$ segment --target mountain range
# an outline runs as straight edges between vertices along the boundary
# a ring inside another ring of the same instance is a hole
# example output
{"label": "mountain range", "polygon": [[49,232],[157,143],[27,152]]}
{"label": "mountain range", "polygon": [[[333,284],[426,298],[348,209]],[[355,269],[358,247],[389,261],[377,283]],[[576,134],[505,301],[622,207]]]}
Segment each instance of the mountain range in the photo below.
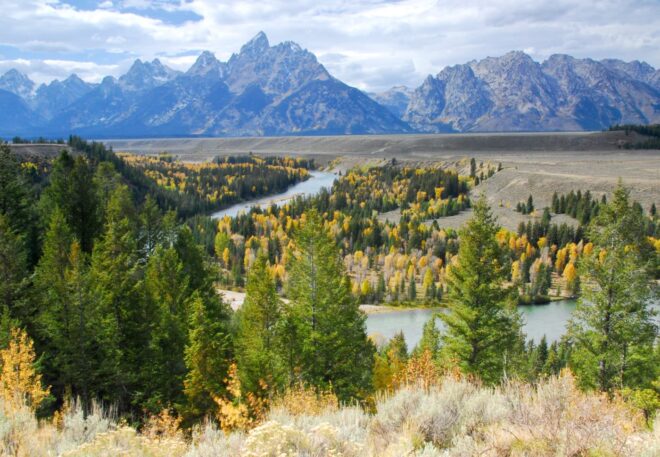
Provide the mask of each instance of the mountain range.
{"label": "mountain range", "polygon": [[346,84],[331,75],[312,53],[289,41],[271,46],[265,34],[260,32],[224,63],[205,50],[186,72],[174,71],[156,59],[150,62],[137,59],[127,73],[118,78],[107,76],[98,84],[87,83],[75,75],[38,86],[24,74],[12,69],[0,77],[0,136],[42,136],[62,137],[73,133],[89,137],[317,135],[434,132],[596,130],[618,123],[660,123],[660,71],[643,62],[634,61],[578,59],[565,55],[553,55],[541,64],[519,51],[444,68],[435,76],[428,76],[416,90],[398,86],[382,93],[368,94]]}

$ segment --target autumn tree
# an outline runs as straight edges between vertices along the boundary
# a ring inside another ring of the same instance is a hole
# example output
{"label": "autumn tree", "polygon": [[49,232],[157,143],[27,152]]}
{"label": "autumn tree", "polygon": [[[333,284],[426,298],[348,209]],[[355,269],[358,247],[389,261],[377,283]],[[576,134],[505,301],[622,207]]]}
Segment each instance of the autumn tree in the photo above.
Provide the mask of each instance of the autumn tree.
{"label": "autumn tree", "polygon": [[439,315],[446,327],[442,337],[444,359],[449,363],[455,362],[464,372],[477,375],[490,384],[501,379],[507,367],[507,361],[512,359],[513,351],[519,346],[521,319],[515,308],[511,291],[503,286],[508,268],[504,263],[504,252],[495,237],[499,229],[483,195],[474,207],[474,215],[460,233],[460,245],[457,264],[451,266],[447,279],[448,289],[447,295],[449,313]]}
{"label": "autumn tree", "polygon": [[18,409],[24,403],[34,411],[49,394],[49,388],[43,388],[41,376],[36,367],[36,356],[33,346],[33,342],[25,331],[21,329],[12,329],[8,347],[0,350],[0,398],[4,401],[4,408]]}

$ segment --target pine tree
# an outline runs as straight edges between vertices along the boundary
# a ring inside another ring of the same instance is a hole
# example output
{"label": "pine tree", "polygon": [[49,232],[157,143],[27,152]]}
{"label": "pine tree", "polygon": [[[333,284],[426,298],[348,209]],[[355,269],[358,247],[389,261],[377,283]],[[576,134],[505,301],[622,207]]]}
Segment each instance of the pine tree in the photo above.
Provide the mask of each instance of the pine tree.
{"label": "pine tree", "polygon": [[524,214],[531,214],[534,210],[533,198],[532,195],[529,195],[525,208]]}
{"label": "pine tree", "polygon": [[185,350],[185,361],[187,372],[184,383],[184,391],[187,401],[184,410],[189,419],[198,419],[214,412],[217,404],[213,399],[223,397],[226,390],[225,382],[228,372],[232,346],[229,330],[229,307],[217,298],[206,301],[196,292],[192,297],[190,302],[189,333],[188,344]]}
{"label": "pine tree", "polygon": [[657,373],[657,367],[653,369],[653,345],[658,333],[648,302],[651,296],[651,278],[648,259],[645,255],[643,215],[630,204],[628,191],[620,183],[615,192],[611,203],[603,207],[588,229],[588,237],[595,244],[591,254],[583,256],[579,267],[584,281],[583,292],[569,326],[569,334],[575,345],[571,363],[582,385],[594,387],[609,393],[615,388],[645,386]]}
{"label": "pine tree", "polygon": [[295,354],[300,355],[290,362],[290,372],[296,367],[300,369],[303,380],[321,388],[332,387],[341,400],[364,396],[370,389],[374,347],[366,336],[365,319],[350,291],[350,281],[346,274],[336,245],[324,228],[321,219],[313,210],[295,238],[296,247],[289,270],[288,295],[292,301],[287,308],[289,333],[294,328],[299,344],[287,337],[287,344],[296,344]]}
{"label": "pine tree", "polygon": [[237,329],[234,343],[240,380],[244,391],[264,395],[262,382],[273,392],[284,386],[286,374],[283,350],[281,346],[279,323],[282,316],[282,303],[277,293],[274,280],[268,268],[266,255],[261,253],[250,270],[247,285],[245,301],[236,314]]}
{"label": "pine tree", "polygon": [[72,394],[79,396],[85,405],[90,405],[94,388],[98,380],[93,377],[95,372],[94,368],[103,363],[102,356],[98,349],[99,344],[96,333],[99,320],[95,303],[90,295],[88,256],[83,252],[79,243],[75,240],[71,246],[68,262],[68,267],[65,274],[70,313],[72,319],[68,342],[62,341],[63,353],[70,355],[69,372],[67,378],[71,380]]}
{"label": "pine tree", "polygon": [[28,302],[25,295],[28,287],[27,257],[23,237],[13,230],[10,225],[7,216],[0,214],[0,313],[7,311],[9,315],[18,320],[24,325],[32,321],[32,310],[28,308]]}
{"label": "pine tree", "polygon": [[0,145],[0,214],[6,218],[5,222],[13,232],[22,235],[26,253],[26,266],[30,271],[38,261],[39,251],[38,219],[34,207],[34,196],[22,170],[19,160],[13,155],[7,145]]}
{"label": "pine tree", "polygon": [[413,355],[419,355],[425,351],[428,351],[431,355],[434,361],[439,364],[440,362],[441,334],[436,325],[437,316],[435,315],[425,323],[423,329],[422,337],[420,341],[413,351]]}
{"label": "pine tree", "polygon": [[145,300],[147,313],[145,317],[152,326],[148,346],[149,357],[144,359],[145,365],[141,373],[144,377],[145,388],[145,398],[140,400],[154,413],[175,403],[182,403],[183,381],[186,374],[184,355],[188,334],[188,323],[187,302],[189,295],[189,279],[183,270],[183,266],[175,249],[159,246],[149,260],[146,268],[143,288],[146,294]]}
{"label": "pine tree", "polygon": [[414,275],[413,275],[410,280],[408,290],[408,300],[413,301],[415,301],[417,298],[416,285]]}
{"label": "pine tree", "polygon": [[464,372],[479,375],[485,382],[492,383],[499,381],[505,373],[507,361],[512,359],[515,348],[519,347],[521,320],[515,308],[511,291],[503,286],[508,269],[504,264],[504,253],[496,239],[496,234],[499,230],[483,195],[474,207],[474,216],[460,233],[460,245],[457,265],[452,265],[447,278],[448,290],[449,313],[440,315],[447,328],[442,337],[444,359],[449,362],[456,362]]}
{"label": "pine tree", "polygon": [[64,151],[55,162],[50,177],[50,184],[44,193],[41,204],[47,219],[50,219],[50,212],[55,208],[59,208],[72,231],[81,244],[84,252],[90,253],[95,239],[101,230],[101,213],[91,167],[82,156],[74,158]]}
{"label": "pine tree", "polygon": [[134,210],[128,189],[124,186],[119,186],[112,195],[108,204],[105,231],[102,237],[96,244],[92,254],[90,275],[93,298],[99,307],[100,319],[98,334],[104,359],[97,375],[101,382],[98,386],[104,397],[116,401],[121,409],[126,409],[130,401],[129,395],[138,380],[141,362],[140,355],[144,355],[144,350],[148,345],[148,322],[143,315],[144,307],[140,306],[141,298],[136,287],[139,278],[136,229]]}

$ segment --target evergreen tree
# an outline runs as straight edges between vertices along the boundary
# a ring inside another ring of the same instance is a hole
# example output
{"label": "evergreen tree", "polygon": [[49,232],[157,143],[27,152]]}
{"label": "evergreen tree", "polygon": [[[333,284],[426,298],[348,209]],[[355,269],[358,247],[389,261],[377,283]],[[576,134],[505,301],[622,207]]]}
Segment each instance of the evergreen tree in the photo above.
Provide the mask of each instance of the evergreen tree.
{"label": "evergreen tree", "polygon": [[412,276],[410,280],[408,290],[408,299],[411,301],[415,301],[417,298],[416,285],[414,275]]}
{"label": "evergreen tree", "polygon": [[[296,247],[289,271],[288,295],[291,301],[287,311],[298,340],[296,353],[300,355],[293,361],[301,371],[302,379],[316,386],[324,388],[332,387],[340,399],[344,400],[365,395],[370,389],[374,347],[366,336],[365,317],[350,293],[350,281],[346,274],[335,242],[324,229],[321,218],[312,210],[295,238]],[[287,343],[294,343],[289,337]]]}
{"label": "evergreen tree", "polygon": [[[71,394],[80,397],[84,405],[89,406],[93,400],[92,396],[98,379],[94,378],[95,368],[103,363],[96,334],[99,321],[96,311],[96,305],[90,296],[89,269],[87,257],[83,252],[78,241],[74,241],[71,246],[65,278],[67,289],[66,294],[69,300],[68,309],[71,319],[70,328],[66,329],[68,333],[68,340],[59,339],[59,345],[62,350],[55,350],[56,357],[60,355],[66,358],[61,365],[67,370],[62,379],[64,386],[71,387]],[[59,333],[59,338],[63,337],[63,333]]]}
{"label": "evergreen tree", "polygon": [[6,218],[5,222],[12,231],[18,234],[22,234],[26,257],[26,266],[30,271],[36,263],[39,255],[38,221],[34,209],[34,197],[23,172],[19,161],[11,152],[7,145],[0,145],[0,214]]}
{"label": "evergreen tree", "polygon": [[84,252],[90,253],[95,239],[101,229],[100,208],[97,200],[98,195],[93,177],[92,169],[88,162],[81,156],[74,158],[64,150],[55,162],[50,177],[50,184],[44,194],[41,205],[48,219],[53,208],[59,208],[72,231],[79,241]]}
{"label": "evergreen tree", "polygon": [[73,236],[60,209],[54,207],[44,240],[43,254],[35,271],[34,284],[41,304],[40,308],[39,325],[41,335],[46,342],[47,349],[46,353],[53,356],[45,360],[47,368],[46,372],[48,383],[52,385],[55,393],[61,393],[65,387],[72,385],[70,340],[73,317],[70,307],[67,271],[70,267],[70,255]]}
{"label": "evergreen tree", "polygon": [[394,386],[395,377],[405,369],[409,356],[406,342],[402,332],[397,332],[375,355],[374,359],[375,361],[373,371],[373,386],[376,391],[391,390]]}
{"label": "evergreen tree", "polygon": [[533,212],[534,210],[533,198],[532,195],[529,195],[525,208],[524,214],[529,214]]}
{"label": "evergreen tree", "polygon": [[457,265],[452,265],[447,278],[449,313],[440,315],[447,328],[442,337],[444,358],[449,362],[456,362],[464,372],[479,375],[485,382],[492,383],[499,381],[505,373],[507,362],[514,357],[513,351],[519,346],[521,319],[515,308],[511,291],[503,286],[508,270],[503,261],[504,253],[496,239],[496,234],[499,230],[483,195],[474,208],[474,216],[460,233],[460,245]]}
{"label": "evergreen tree", "polygon": [[130,402],[130,395],[139,377],[141,359],[140,354],[144,355],[148,342],[150,322],[145,320],[137,287],[139,272],[137,249],[136,228],[133,205],[128,190],[125,186],[120,186],[113,193],[108,204],[105,232],[95,247],[92,255],[90,272],[93,298],[98,304],[101,322],[97,332],[104,355],[104,362],[99,368],[98,379],[103,380],[99,386],[104,398],[117,402],[121,409],[126,409]]}
{"label": "evergreen tree", "polygon": [[151,196],[147,196],[139,216],[140,227],[139,230],[139,245],[141,260],[146,262],[158,245],[164,241],[164,231],[162,221],[162,216],[156,202]]}
{"label": "evergreen tree", "polygon": [[24,325],[32,322],[33,312],[29,307],[25,296],[28,285],[27,257],[23,237],[13,230],[6,215],[0,213],[0,314],[6,312]]}
{"label": "evergreen tree", "polygon": [[247,287],[245,301],[236,314],[237,328],[234,344],[238,369],[242,387],[245,391],[263,395],[262,381],[272,392],[284,386],[286,371],[278,326],[282,316],[282,303],[277,293],[274,280],[268,268],[266,255],[261,253],[251,268],[247,282]]}
{"label": "evergreen tree", "polygon": [[643,215],[629,203],[629,193],[620,183],[614,193],[612,202],[604,207],[588,229],[588,236],[595,246],[591,254],[584,256],[579,265],[580,272],[583,279],[583,292],[569,326],[569,334],[575,346],[572,356],[571,363],[582,385],[593,387],[609,393],[615,388],[645,386],[657,375],[657,369],[651,356],[658,331],[653,321],[653,313],[649,308],[648,302],[652,294],[650,269],[644,246]]}
{"label": "evergreen tree", "polygon": [[228,324],[230,311],[228,306],[217,298],[209,300],[204,300],[199,293],[194,293],[190,302],[189,333],[188,344],[185,350],[185,361],[187,372],[184,382],[184,391],[187,401],[184,410],[189,419],[199,419],[213,411],[216,405],[214,398],[222,397],[226,390],[225,382],[227,375],[231,353],[231,341]]}
{"label": "evergreen tree", "polygon": [[144,281],[146,320],[151,323],[150,339],[148,348],[149,356],[145,361],[142,373],[145,377],[145,397],[142,401],[151,411],[155,413],[175,403],[182,403],[183,382],[186,372],[184,360],[184,352],[187,342],[188,315],[186,307],[189,294],[189,279],[183,270],[183,266],[175,249],[159,246],[149,260],[145,272]]}
{"label": "evergreen tree", "polygon": [[423,329],[422,337],[420,341],[413,352],[413,355],[419,355],[425,351],[429,351],[433,358],[438,363],[440,363],[441,334],[436,325],[437,316],[434,316],[425,323]]}

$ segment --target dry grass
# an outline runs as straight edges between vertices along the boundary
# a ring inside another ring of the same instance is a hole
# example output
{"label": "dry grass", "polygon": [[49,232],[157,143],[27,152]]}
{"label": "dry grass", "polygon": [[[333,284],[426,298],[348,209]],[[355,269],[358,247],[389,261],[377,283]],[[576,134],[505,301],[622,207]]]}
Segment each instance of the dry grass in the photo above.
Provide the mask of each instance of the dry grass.
{"label": "dry grass", "polygon": [[165,413],[153,419],[143,433],[117,423],[111,414],[96,406],[85,418],[79,405],[71,404],[56,420],[38,422],[28,407],[8,411],[0,403],[0,456],[93,456],[234,457],[302,456],[311,457],[340,456],[346,457],[387,456],[446,457],[458,456],[511,457],[536,456],[590,456],[594,457],[635,456],[650,457],[660,455],[660,432],[646,429],[641,414],[620,400],[579,391],[570,372],[534,385],[512,382],[497,388],[487,388],[455,376],[449,376],[432,385],[420,386],[408,385],[376,402],[376,412],[370,415],[357,406],[340,407],[329,397],[315,396],[308,392],[292,392],[274,405],[264,422],[247,432],[225,433],[211,422],[198,426],[187,439],[176,428],[176,419]]}

